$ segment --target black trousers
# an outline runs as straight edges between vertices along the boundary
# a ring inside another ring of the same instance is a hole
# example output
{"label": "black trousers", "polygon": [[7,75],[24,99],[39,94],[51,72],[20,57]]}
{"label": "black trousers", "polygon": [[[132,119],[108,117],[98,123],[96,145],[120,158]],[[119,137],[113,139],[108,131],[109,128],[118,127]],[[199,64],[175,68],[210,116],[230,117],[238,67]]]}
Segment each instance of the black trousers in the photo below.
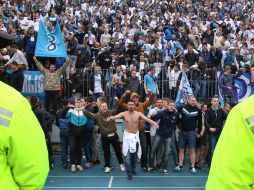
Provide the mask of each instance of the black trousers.
{"label": "black trousers", "polygon": [[101,135],[102,148],[103,148],[104,153],[105,167],[110,167],[110,143],[113,146],[116,156],[118,160],[119,164],[123,164],[123,160],[122,155],[120,143],[118,135],[115,132],[115,135],[111,137],[108,137],[108,135]]}
{"label": "black trousers", "polygon": [[54,114],[55,114],[57,110],[58,100],[58,95],[59,91],[57,90],[52,91],[46,90],[45,91],[45,105],[46,111],[48,111],[49,113],[50,109],[49,111],[50,105],[50,103],[52,103],[53,111],[54,109]]}
{"label": "black trousers", "polygon": [[82,148],[84,144],[85,138],[82,136],[71,136],[69,137],[70,151],[70,161],[71,165],[81,165],[82,155]]}
{"label": "black trousers", "polygon": [[146,168],[148,163],[148,154],[147,150],[148,152],[147,141],[146,134],[143,130],[142,132],[139,132],[139,134],[141,149],[142,153],[141,158],[141,168]]}
{"label": "black trousers", "polygon": [[35,63],[33,59],[34,54],[26,54],[26,58],[28,63],[29,69],[31,71],[37,71],[38,69],[35,64]]}

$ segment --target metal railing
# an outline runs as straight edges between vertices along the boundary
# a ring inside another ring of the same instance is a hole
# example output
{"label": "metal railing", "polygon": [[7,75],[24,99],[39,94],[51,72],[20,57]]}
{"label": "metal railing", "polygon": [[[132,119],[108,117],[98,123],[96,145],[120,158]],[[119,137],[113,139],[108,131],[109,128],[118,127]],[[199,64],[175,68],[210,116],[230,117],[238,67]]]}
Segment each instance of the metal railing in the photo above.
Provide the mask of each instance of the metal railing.
{"label": "metal railing", "polygon": [[[214,95],[218,94],[218,82],[216,77],[209,78],[208,76],[203,79],[199,78],[198,80],[191,78],[189,78],[190,85],[192,86],[193,92],[198,92],[196,97],[198,101],[207,101],[211,99]],[[165,73],[166,72],[163,68],[158,76],[158,81],[157,81],[159,89],[160,94],[158,96],[159,98],[163,98],[167,97],[172,99],[176,98],[178,87],[170,89],[169,83],[171,82],[167,77]],[[108,102],[112,105],[114,97],[114,87],[112,87],[111,83],[115,70],[111,69],[102,70],[102,74],[104,74],[106,81],[105,97],[107,98]],[[77,74],[79,75],[81,82],[82,93],[82,97],[89,97],[90,76],[94,71],[85,69],[83,70],[77,70]],[[72,91],[71,93],[70,86],[63,77],[63,98],[67,98],[71,97]],[[143,88],[144,84],[144,77],[148,72],[141,73],[141,90],[139,94],[142,100],[144,100],[146,96]],[[216,76],[216,72],[215,70],[213,76]],[[179,84],[180,81],[176,82]]]}

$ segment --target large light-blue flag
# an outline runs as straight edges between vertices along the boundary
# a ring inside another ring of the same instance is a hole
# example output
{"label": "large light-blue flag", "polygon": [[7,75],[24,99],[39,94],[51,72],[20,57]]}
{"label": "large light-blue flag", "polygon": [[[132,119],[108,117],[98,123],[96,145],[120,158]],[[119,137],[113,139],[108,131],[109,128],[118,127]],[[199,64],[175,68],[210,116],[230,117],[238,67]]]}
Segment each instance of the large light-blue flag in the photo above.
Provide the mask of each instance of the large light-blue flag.
{"label": "large light-blue flag", "polygon": [[40,57],[66,57],[67,55],[66,49],[64,43],[61,32],[60,27],[58,21],[56,24],[53,30],[51,31],[49,31],[42,20],[40,20],[39,27],[38,35],[35,52],[35,56]]}
{"label": "large light-blue flag", "polygon": [[192,96],[193,96],[193,91],[191,87],[187,76],[185,72],[182,72],[182,76],[179,87],[176,99],[176,106],[179,107],[187,103],[189,97]]}
{"label": "large light-blue flag", "polygon": [[[222,90],[218,84],[218,95],[220,106],[221,107],[223,108],[224,106],[224,100],[222,92]],[[217,74],[217,76],[218,82],[222,74],[222,72],[218,71]]]}

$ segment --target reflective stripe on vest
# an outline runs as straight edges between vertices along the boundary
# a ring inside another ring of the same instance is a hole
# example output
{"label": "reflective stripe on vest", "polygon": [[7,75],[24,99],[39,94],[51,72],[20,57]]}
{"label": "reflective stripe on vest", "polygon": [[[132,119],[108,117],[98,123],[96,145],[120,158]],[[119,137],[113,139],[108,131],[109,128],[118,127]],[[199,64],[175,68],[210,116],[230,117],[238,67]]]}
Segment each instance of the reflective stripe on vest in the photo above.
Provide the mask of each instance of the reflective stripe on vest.
{"label": "reflective stripe on vest", "polygon": [[[10,123],[10,120],[9,119],[11,119],[13,115],[13,113],[11,111],[7,110],[4,108],[0,107],[0,125],[7,127],[9,127]],[[7,119],[8,118],[1,117],[4,116],[9,118]]]}
{"label": "reflective stripe on vest", "polygon": [[249,117],[246,119],[246,120],[248,124],[248,125],[252,125],[251,130],[253,133],[254,135],[254,126],[251,124],[254,124],[254,115]]}
{"label": "reflective stripe on vest", "polygon": [[0,107],[0,115],[3,115],[7,117],[12,118],[13,113],[11,111],[7,110],[4,108]]}

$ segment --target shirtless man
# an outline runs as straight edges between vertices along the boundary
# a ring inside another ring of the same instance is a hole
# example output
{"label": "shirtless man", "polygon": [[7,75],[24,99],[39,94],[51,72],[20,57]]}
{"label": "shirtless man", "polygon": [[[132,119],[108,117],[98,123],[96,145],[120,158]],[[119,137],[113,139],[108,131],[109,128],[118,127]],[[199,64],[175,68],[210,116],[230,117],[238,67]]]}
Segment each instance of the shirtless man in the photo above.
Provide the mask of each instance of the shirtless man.
{"label": "shirtless man", "polygon": [[138,127],[139,119],[142,119],[146,121],[152,125],[157,128],[159,128],[158,124],[146,117],[140,112],[135,111],[135,105],[134,100],[130,99],[127,104],[128,110],[117,115],[109,117],[107,120],[110,121],[108,120],[124,119],[126,128],[125,128],[123,136],[123,153],[125,162],[126,172],[127,170],[128,179],[132,180],[132,175],[136,174],[135,168],[135,164],[137,156],[140,158],[141,156],[141,149],[139,135],[139,131]]}

